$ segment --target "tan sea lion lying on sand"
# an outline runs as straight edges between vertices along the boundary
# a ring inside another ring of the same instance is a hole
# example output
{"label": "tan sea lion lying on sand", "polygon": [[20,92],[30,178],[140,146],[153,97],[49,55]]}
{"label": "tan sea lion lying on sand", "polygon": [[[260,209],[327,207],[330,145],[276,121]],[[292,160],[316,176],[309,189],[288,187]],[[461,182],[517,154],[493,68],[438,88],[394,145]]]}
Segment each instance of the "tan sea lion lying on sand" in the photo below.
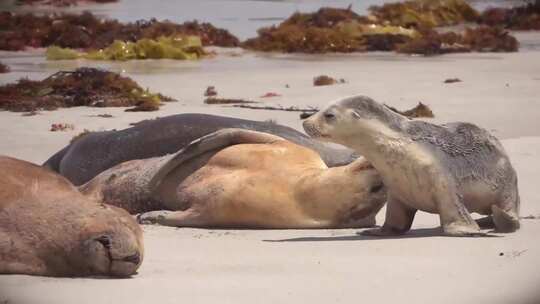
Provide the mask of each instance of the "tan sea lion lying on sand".
{"label": "tan sea lion lying on sand", "polygon": [[485,235],[468,212],[475,212],[490,216],[482,222],[492,221],[497,232],[513,232],[520,228],[519,211],[520,201],[518,191],[516,174],[504,149],[499,141],[487,131],[472,124],[459,122],[442,125],[436,125],[421,121],[410,120],[365,96],[355,96],[340,100],[322,110],[304,122],[304,128],[311,137],[347,145],[366,157],[380,173],[389,192],[389,197],[385,223],[381,229],[367,231],[368,234],[384,236],[402,234],[409,230],[417,210],[439,214],[444,234],[452,236],[470,236]]}
{"label": "tan sea lion lying on sand", "polygon": [[368,163],[360,159],[346,166],[328,168],[318,154],[312,150],[285,140],[275,135],[242,129],[224,129],[194,141],[178,153],[156,158],[128,161],[105,171],[80,188],[82,192],[96,197],[104,202],[125,208],[131,213],[147,212],[139,216],[140,221],[172,226],[211,227],[282,228],[333,228],[374,226],[375,216],[386,200],[386,192],[379,175]]}
{"label": "tan sea lion lying on sand", "polygon": [[66,179],[39,166],[0,155],[0,274],[21,274],[55,276],[87,276],[96,275],[119,276],[129,276],[135,273],[143,260],[143,247],[142,232],[138,224],[126,211],[116,207],[97,203],[86,198]]}

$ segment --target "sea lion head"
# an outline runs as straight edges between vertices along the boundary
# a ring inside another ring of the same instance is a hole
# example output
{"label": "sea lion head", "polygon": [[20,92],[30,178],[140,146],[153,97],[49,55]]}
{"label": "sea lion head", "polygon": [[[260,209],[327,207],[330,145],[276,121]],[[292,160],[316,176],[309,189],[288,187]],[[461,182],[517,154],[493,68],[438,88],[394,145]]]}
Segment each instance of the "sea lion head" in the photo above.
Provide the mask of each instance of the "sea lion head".
{"label": "sea lion head", "polygon": [[392,112],[383,105],[366,96],[359,95],[341,99],[332,103],[324,109],[304,121],[303,126],[308,135],[319,140],[335,142],[342,144],[350,143],[352,138],[364,135],[372,135],[388,131],[399,129],[404,117],[398,114]]}
{"label": "sea lion head", "polygon": [[89,275],[100,275],[124,277],[133,275],[142,263],[144,250],[142,232],[141,228],[131,216],[123,209],[102,204],[97,207],[99,210],[85,217],[80,235],[80,244],[71,255],[76,261],[73,262],[82,265],[82,272],[86,272]]}

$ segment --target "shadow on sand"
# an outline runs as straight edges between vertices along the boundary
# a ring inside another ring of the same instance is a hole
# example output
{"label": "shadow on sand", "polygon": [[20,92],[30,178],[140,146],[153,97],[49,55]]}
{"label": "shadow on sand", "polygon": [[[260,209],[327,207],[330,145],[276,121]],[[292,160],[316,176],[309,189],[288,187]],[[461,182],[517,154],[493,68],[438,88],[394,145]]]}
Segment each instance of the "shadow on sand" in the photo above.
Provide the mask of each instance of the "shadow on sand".
{"label": "shadow on sand", "polygon": [[[262,240],[265,242],[309,242],[332,241],[379,241],[384,240],[403,239],[416,238],[439,237],[449,237],[442,234],[442,230],[439,226],[435,228],[425,228],[415,229],[410,231],[403,235],[387,237],[381,237],[375,236],[363,235],[361,231],[356,233],[355,235],[341,236],[334,236],[312,237],[302,237],[285,239],[271,240]],[[484,236],[474,236],[477,237],[501,237],[497,235],[489,234]]]}

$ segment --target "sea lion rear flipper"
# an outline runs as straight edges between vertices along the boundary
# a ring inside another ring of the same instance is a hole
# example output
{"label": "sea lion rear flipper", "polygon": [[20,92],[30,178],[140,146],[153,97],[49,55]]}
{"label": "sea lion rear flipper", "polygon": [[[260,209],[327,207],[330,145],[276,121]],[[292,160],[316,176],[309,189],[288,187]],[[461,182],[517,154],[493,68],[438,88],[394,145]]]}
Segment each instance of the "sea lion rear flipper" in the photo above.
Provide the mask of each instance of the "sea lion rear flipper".
{"label": "sea lion rear flipper", "polygon": [[193,141],[184,148],[177,152],[177,153],[166,156],[159,168],[151,179],[149,185],[149,189],[156,189],[164,178],[177,167],[184,162],[210,151],[215,150],[222,149],[232,145],[254,143],[271,143],[285,139],[278,136],[266,133],[236,128],[229,128],[220,130],[199,138]]}
{"label": "sea lion rear flipper", "polygon": [[506,211],[502,209],[496,205],[491,206],[492,211],[492,215],[493,221],[495,225],[495,231],[498,232],[505,233],[514,232],[520,228],[519,218],[515,212],[511,211]]}

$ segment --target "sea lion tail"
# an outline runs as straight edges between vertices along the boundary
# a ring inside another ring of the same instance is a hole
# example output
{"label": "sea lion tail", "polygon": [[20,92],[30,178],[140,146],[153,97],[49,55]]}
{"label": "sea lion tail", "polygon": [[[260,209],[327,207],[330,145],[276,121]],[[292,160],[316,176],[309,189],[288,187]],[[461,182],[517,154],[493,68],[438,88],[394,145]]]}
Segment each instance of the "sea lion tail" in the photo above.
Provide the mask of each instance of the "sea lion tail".
{"label": "sea lion tail", "polygon": [[512,210],[506,211],[502,209],[496,205],[492,205],[491,210],[492,208],[492,216],[496,231],[498,232],[507,233],[514,232],[520,228],[519,216],[516,212]]}

